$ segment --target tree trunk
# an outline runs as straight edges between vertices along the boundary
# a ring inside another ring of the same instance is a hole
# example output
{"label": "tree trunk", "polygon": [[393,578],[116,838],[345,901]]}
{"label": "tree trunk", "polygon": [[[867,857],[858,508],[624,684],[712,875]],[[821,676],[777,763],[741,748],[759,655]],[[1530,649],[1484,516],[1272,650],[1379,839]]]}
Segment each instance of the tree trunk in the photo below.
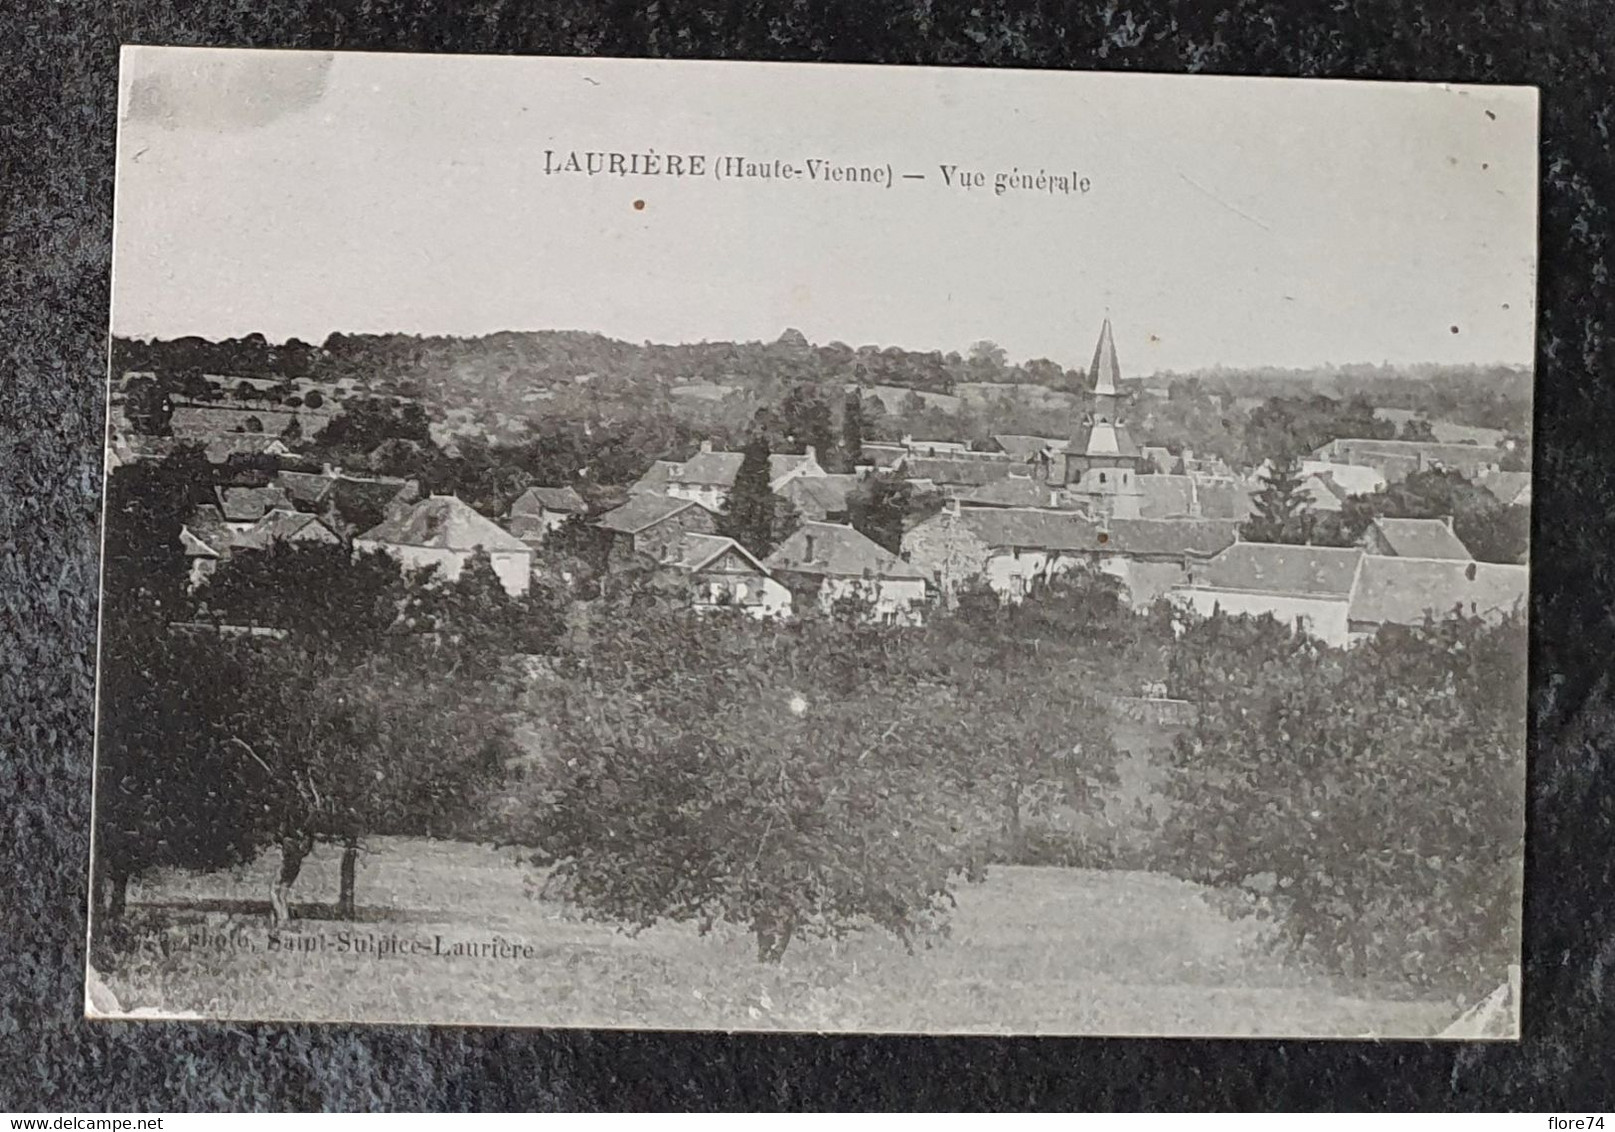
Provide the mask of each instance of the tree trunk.
{"label": "tree trunk", "polygon": [[289,904],[289,891],[299,874],[304,859],[312,849],[313,841],[312,835],[302,833],[283,837],[280,842],[281,865],[277,880],[271,888],[270,899],[271,923],[278,925],[290,920]]}
{"label": "tree trunk", "polygon": [[1007,811],[1006,831],[1008,844],[1008,858],[1011,863],[1020,864],[1025,851],[1025,837],[1022,823],[1020,802],[1021,788],[1019,782],[1013,782],[1007,787],[1005,800]]}
{"label": "tree trunk", "polygon": [[758,963],[777,964],[781,961],[790,943],[794,929],[794,917],[787,913],[760,913],[753,918],[752,929],[757,942]]}
{"label": "tree trunk", "polygon": [[357,840],[349,838],[344,844],[340,868],[340,884],[337,911],[338,919],[354,920],[356,907],[355,894],[357,851]]}

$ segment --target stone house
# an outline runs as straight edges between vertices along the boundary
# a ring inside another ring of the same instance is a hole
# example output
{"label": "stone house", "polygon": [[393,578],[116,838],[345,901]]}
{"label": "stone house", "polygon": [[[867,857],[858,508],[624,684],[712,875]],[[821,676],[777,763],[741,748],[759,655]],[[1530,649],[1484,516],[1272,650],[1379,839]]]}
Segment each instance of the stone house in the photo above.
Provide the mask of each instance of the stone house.
{"label": "stone house", "polygon": [[635,565],[656,565],[667,559],[687,533],[713,534],[716,530],[716,514],[703,505],[686,499],[649,494],[630,495],[627,502],[601,516],[594,525],[611,536],[606,558],[607,569],[620,570]]}
{"label": "stone house", "polygon": [[507,526],[511,533],[531,544],[541,543],[545,537],[571,518],[584,515],[588,505],[571,486],[549,487],[535,485],[528,488],[513,502],[507,517]]}
{"label": "stone house", "polygon": [[910,530],[903,540],[904,559],[921,570],[944,597],[950,599],[962,585],[981,579],[1003,600],[1020,601],[1038,580],[1052,577],[1078,566],[1113,575],[1125,586],[1131,603],[1142,609],[1188,578],[1192,563],[1207,560],[1236,541],[1238,524],[1230,520],[1097,519],[1085,513],[1025,508],[986,508],[951,506]]}

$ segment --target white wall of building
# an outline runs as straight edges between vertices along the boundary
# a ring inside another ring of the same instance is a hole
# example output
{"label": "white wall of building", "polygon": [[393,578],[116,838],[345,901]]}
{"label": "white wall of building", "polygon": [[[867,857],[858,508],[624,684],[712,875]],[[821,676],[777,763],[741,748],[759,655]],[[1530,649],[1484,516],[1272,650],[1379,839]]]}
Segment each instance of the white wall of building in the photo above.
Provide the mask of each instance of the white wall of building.
{"label": "white wall of building", "polygon": [[[383,550],[410,570],[436,566],[441,577],[448,581],[456,580],[473,552],[362,540],[355,540],[355,550]],[[531,583],[532,556],[530,552],[496,551],[490,554],[492,567],[507,592],[513,596],[525,595]]]}
{"label": "white wall of building", "polygon": [[879,620],[902,624],[919,624],[926,599],[926,585],[923,579],[890,578],[864,579],[826,577],[818,593],[822,611],[831,612],[837,603],[845,599],[872,599],[874,616]]}
{"label": "white wall of building", "polygon": [[1290,595],[1182,586],[1170,590],[1169,596],[1173,603],[1208,618],[1217,608],[1228,616],[1269,614],[1285,624],[1292,625],[1301,617],[1303,630],[1317,639],[1334,646],[1345,646],[1349,641],[1347,622],[1348,599],[1345,595],[1327,596]]}

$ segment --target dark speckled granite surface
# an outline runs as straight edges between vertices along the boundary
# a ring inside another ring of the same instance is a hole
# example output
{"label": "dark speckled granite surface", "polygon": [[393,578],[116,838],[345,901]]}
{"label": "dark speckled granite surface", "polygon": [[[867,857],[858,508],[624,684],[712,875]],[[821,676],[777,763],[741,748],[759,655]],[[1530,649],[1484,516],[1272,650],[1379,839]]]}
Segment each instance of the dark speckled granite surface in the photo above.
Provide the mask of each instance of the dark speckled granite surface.
{"label": "dark speckled granite surface", "polygon": [[[765,1107],[1427,1107],[1607,1110],[1615,1103],[1615,853],[1615,719],[1606,682],[1615,573],[1606,556],[1615,522],[1610,436],[1615,433],[1615,286],[1610,279],[1615,193],[1615,7],[1598,0],[1348,0],[1332,5],[1277,0],[909,3],[713,0],[414,3],[401,0],[15,3],[0,48],[0,480],[0,1109]],[[1542,217],[1533,656],[1534,722],[1524,1041],[1516,1046],[1333,1043],[883,1039],[152,1024],[85,1025],[80,1000],[89,793],[104,343],[107,316],[117,48],[120,42],[440,51],[680,56],[1392,78],[1538,84],[1543,88]]]}

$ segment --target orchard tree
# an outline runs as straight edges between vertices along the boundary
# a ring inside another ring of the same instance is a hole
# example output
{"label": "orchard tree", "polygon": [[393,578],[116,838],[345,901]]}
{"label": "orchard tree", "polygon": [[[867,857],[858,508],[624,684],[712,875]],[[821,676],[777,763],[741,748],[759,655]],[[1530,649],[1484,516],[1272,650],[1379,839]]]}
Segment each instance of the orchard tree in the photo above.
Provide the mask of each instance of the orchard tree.
{"label": "orchard tree", "polygon": [[[950,875],[966,863],[973,834],[952,819],[956,803],[936,759],[956,715],[911,647],[891,634],[821,618],[772,627],[737,614],[696,616],[668,605],[650,605],[600,620],[552,721],[564,774],[525,810],[528,826],[512,838],[537,844],[586,914],[637,929],[665,920],[739,924],[754,935],[759,961],[777,962],[793,940],[878,925],[908,941],[938,921],[949,900]],[[862,658],[858,670],[845,662],[848,654]]]}
{"label": "orchard tree", "polygon": [[1208,884],[1243,887],[1259,896],[1298,952],[1342,974],[1393,978],[1469,993],[1495,984],[1503,967],[1518,956],[1525,746],[1525,626],[1516,616],[1498,626],[1456,617],[1415,627],[1388,626],[1370,641],[1346,652],[1298,642],[1276,649],[1274,631],[1256,626],[1258,648],[1217,647],[1198,668],[1199,720],[1178,742],[1166,790],[1173,807],[1164,842],[1180,875]]}

